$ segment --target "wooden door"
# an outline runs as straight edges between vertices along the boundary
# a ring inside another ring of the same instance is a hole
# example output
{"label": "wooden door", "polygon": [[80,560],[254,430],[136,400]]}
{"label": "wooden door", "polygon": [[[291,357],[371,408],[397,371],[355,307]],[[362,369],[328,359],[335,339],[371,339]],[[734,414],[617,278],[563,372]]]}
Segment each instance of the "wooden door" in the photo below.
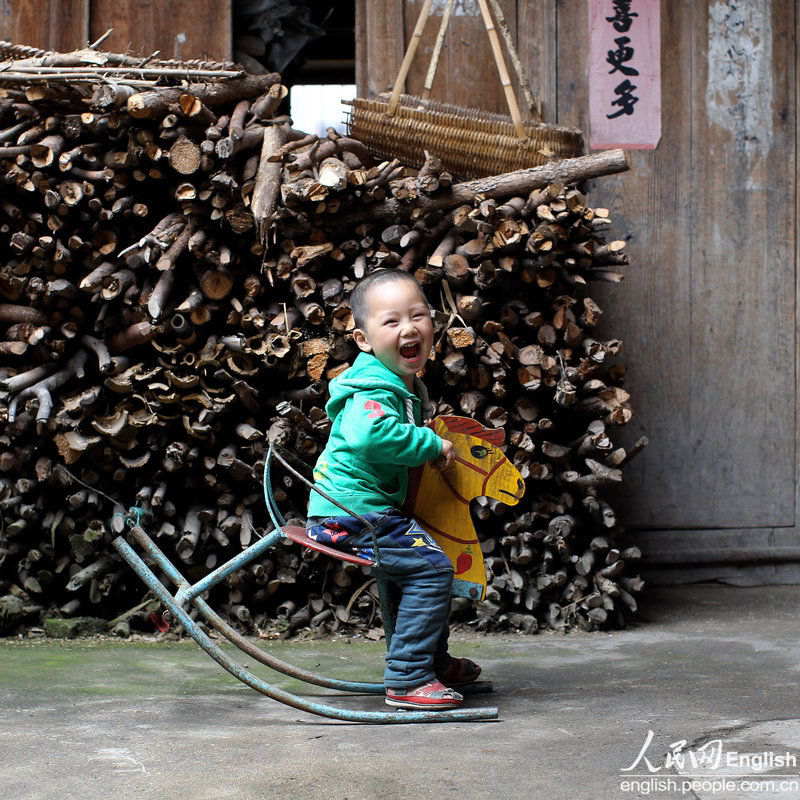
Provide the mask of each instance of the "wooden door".
{"label": "wooden door", "polygon": [[[627,175],[598,181],[592,197],[614,209],[618,233],[630,236],[631,266],[623,286],[603,293],[609,327],[625,340],[629,383],[638,414],[627,435],[647,434],[652,444],[628,470],[623,513],[629,526],[647,531],[640,536],[652,559],[664,562],[750,560],[800,556],[800,542],[795,531],[796,457],[795,227],[796,106],[795,71],[795,3],[790,0],[705,0],[698,2],[662,3],[662,140],[656,152],[631,152],[633,168]],[[571,30],[578,35],[559,36],[558,121],[583,126],[586,118],[585,48],[586,4],[576,1],[558,3],[558,31]]]}

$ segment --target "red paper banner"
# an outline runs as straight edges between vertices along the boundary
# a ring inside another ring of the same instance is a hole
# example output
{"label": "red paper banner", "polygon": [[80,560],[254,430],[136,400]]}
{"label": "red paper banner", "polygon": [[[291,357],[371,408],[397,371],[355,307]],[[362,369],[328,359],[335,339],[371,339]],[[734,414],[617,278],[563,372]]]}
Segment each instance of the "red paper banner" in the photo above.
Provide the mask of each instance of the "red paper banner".
{"label": "red paper banner", "polygon": [[661,131],[660,16],[660,0],[589,0],[589,29],[590,33],[589,86],[590,149],[622,148],[629,149],[654,149],[659,142]]}

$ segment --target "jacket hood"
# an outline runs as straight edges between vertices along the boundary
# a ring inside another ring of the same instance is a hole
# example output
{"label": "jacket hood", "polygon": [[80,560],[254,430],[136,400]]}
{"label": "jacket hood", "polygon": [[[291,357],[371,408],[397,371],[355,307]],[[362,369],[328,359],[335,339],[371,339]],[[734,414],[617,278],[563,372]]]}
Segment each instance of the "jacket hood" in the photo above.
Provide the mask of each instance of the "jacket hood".
{"label": "jacket hood", "polygon": [[331,381],[329,385],[330,398],[326,406],[326,414],[332,421],[339,414],[350,397],[359,392],[380,389],[394,392],[402,400],[409,398],[422,399],[424,411],[428,402],[427,393],[421,381],[415,377],[416,393],[408,389],[400,376],[393,372],[371,353],[361,352],[357,357],[353,365]]}

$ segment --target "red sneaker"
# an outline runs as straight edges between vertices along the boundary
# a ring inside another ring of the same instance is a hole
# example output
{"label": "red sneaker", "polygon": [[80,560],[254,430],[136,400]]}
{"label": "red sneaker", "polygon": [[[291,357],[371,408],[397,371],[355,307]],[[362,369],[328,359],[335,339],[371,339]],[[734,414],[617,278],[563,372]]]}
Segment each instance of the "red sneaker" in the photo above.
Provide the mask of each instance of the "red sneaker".
{"label": "red sneaker", "polygon": [[457,692],[445,686],[437,680],[423,685],[411,690],[387,688],[385,701],[387,705],[411,709],[444,710],[458,708],[463,702],[463,696]]}

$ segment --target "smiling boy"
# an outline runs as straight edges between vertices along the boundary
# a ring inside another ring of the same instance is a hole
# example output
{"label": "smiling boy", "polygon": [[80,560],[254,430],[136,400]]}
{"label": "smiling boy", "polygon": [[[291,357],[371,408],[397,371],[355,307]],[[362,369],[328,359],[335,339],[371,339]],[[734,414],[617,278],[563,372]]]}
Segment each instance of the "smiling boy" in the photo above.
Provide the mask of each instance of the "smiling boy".
{"label": "smiling boy", "polygon": [[357,516],[341,516],[341,510],[314,491],[310,496],[307,525],[309,537],[375,559],[373,543],[377,543],[379,562],[375,569],[397,596],[395,627],[387,652],[384,676],[387,704],[407,708],[447,709],[459,706],[464,698],[451,687],[476,680],[481,668],[467,659],[452,658],[447,652],[447,621],[453,572],[449,559],[418,523],[401,511],[408,489],[408,469],[431,461],[446,470],[454,458],[453,445],[422,424],[424,418],[432,415],[424,385],[417,376],[429,357],[434,335],[429,305],[414,277],[399,270],[378,270],[361,281],[350,296],[356,328],[352,335],[361,352],[351,367],[331,381],[327,413],[332,422],[330,438],[314,470],[315,484],[376,527],[372,533]]}

